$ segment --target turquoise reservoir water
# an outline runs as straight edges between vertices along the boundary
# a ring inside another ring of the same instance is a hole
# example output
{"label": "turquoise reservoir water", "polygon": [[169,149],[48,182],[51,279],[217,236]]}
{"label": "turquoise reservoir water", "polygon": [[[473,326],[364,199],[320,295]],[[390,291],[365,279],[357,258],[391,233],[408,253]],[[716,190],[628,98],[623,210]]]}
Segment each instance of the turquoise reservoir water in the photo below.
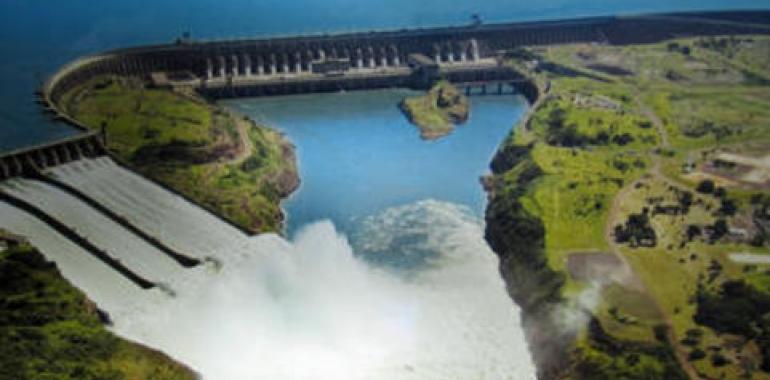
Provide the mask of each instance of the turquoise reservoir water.
{"label": "turquoise reservoir water", "polygon": [[288,228],[290,233],[303,224],[329,218],[343,231],[351,232],[351,222],[381,210],[426,199],[431,199],[465,205],[477,216],[482,215],[485,198],[478,179],[486,172],[491,157],[498,145],[508,133],[528,106],[522,96],[471,96],[471,118],[447,137],[433,141],[421,140],[417,129],[408,122],[397,106],[402,97],[416,93],[408,90],[379,90],[333,94],[233,100],[223,103],[261,122],[284,131],[297,146],[302,186],[285,204],[289,219]]}

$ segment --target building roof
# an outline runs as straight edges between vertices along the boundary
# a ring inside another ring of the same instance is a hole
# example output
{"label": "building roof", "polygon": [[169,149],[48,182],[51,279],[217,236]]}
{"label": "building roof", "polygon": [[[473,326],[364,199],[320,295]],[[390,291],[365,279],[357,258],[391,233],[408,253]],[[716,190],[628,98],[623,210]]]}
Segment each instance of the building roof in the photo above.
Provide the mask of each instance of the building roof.
{"label": "building roof", "polygon": [[412,53],[414,54],[409,54],[408,58],[410,63],[415,64],[421,66],[427,66],[431,67],[433,66],[437,66],[437,63],[433,60],[422,54],[418,53]]}

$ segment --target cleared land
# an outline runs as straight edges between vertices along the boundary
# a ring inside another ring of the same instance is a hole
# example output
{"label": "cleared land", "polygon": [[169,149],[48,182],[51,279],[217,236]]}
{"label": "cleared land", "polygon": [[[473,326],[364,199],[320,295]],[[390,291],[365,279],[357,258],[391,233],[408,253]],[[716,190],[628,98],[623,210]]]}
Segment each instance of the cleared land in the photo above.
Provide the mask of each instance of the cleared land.
{"label": "cleared land", "polygon": [[[597,281],[603,284],[599,301],[591,311],[595,322],[574,341],[570,378],[675,378],[680,376],[718,378],[770,378],[770,329],[763,316],[769,311],[770,266],[757,262],[746,265],[729,260],[730,252],[770,253],[767,236],[770,223],[770,188],[762,179],[764,158],[770,145],[770,69],[766,53],[770,48],[770,39],[764,37],[682,39],[654,45],[615,47],[596,45],[571,45],[521,51],[511,54],[510,64],[529,72],[540,84],[549,83],[550,91],[541,99],[530,120],[503,144],[500,154],[518,152],[512,166],[496,175],[493,197],[514,197],[505,201],[522,208],[525,214],[542,222],[544,230],[544,257],[549,269],[566,275],[559,292],[565,304],[576,303]],[[627,266],[638,283],[609,273]],[[672,362],[684,371],[679,376],[669,370]]]}
{"label": "cleared land", "polygon": [[100,77],[87,82],[64,95],[60,102],[66,112],[89,127],[106,130],[109,150],[124,164],[182,194],[251,232],[280,232],[283,217],[280,207],[280,200],[292,192],[298,184],[293,146],[278,132],[258,125],[225,109],[211,105],[193,94],[177,93],[170,90],[148,88],[145,82],[137,78],[113,77]]}

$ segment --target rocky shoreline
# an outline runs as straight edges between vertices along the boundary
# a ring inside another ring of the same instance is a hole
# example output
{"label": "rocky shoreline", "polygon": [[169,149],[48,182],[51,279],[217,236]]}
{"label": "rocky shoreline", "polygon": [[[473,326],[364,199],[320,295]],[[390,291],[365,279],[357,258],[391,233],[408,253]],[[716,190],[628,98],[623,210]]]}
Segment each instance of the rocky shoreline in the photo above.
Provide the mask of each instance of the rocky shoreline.
{"label": "rocky shoreline", "polygon": [[[529,158],[529,147],[507,146],[497,152],[491,164],[493,176],[487,178],[486,185],[489,200],[485,215],[486,225],[485,238],[492,249],[500,257],[500,271],[510,296],[521,309],[523,327],[540,379],[557,379],[563,377],[569,370],[570,349],[576,337],[574,332],[564,331],[552,316],[562,303],[560,291],[564,283],[564,274],[555,271],[548,267],[544,251],[545,230],[541,220],[527,213],[518,199],[530,182],[538,178],[542,172]],[[508,171],[517,171],[516,183],[505,183],[510,180],[504,176]]]}

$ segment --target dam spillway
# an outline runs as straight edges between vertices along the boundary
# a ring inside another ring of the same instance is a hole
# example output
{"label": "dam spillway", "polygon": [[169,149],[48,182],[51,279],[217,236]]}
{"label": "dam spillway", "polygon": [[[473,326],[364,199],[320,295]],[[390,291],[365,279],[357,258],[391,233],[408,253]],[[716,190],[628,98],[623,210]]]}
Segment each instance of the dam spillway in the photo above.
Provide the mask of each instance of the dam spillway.
{"label": "dam spillway", "polygon": [[223,248],[222,242],[244,244],[245,235],[239,230],[206,211],[193,205],[184,199],[130,171],[119,166],[107,156],[95,159],[83,160],[53,168],[48,172],[55,178],[77,188],[135,224],[153,232],[157,238],[178,251],[187,253],[198,258],[212,256]]}
{"label": "dam spillway", "polygon": [[[152,231],[170,246],[197,257],[210,256],[222,263],[221,269],[208,264],[187,270],[91,210],[72,212],[74,205],[87,208],[81,201],[51,186],[29,179],[15,179],[3,182],[3,191],[24,198],[90,238],[94,232],[106,236],[92,242],[118,258],[131,269],[155,281],[154,274],[161,274],[173,297],[162,289],[142,290],[36,218],[0,201],[0,227],[29,237],[47,258],[55,261],[64,275],[108,313],[118,334],[162,350],[192,366],[209,378],[287,378],[280,374],[299,373],[306,377],[319,372],[337,378],[427,379],[466,379],[482,373],[495,378],[520,371],[515,379],[532,379],[516,309],[508,301],[502,282],[495,274],[495,258],[483,243],[481,226],[453,209],[431,201],[417,208],[432,218],[445,218],[448,212],[452,237],[438,252],[453,252],[442,259],[441,267],[426,271],[419,279],[407,281],[371,267],[355,257],[345,238],[336,234],[330,222],[314,225],[290,243],[272,235],[248,236],[182,198],[102,157],[71,162],[45,171],[47,175],[74,186],[146,231]],[[132,255],[158,266],[149,270],[130,261]],[[259,357],[259,365],[233,367],[230,362],[253,363]],[[435,343],[439,337],[454,343],[436,348]],[[472,243],[455,246],[471,232]]]}
{"label": "dam spillway", "polygon": [[4,202],[0,202],[0,228],[23,236],[43,253],[48,260],[55,262],[62,274],[77,287],[88,291],[89,296],[96,302],[106,302],[111,299],[123,299],[136,297],[141,293],[146,292],[125,277],[119,275],[111,268],[44,222],[32,215]]}
{"label": "dam spillway", "polygon": [[[122,224],[71,193],[38,179],[20,177],[0,182],[0,190],[5,198],[17,199],[35,209],[34,214],[1,200],[0,228],[26,236],[52,260],[64,263],[65,272],[89,268],[84,275],[84,287],[89,288],[107,276],[140,288],[149,288],[158,285],[171,293],[175,291],[171,283],[187,276],[186,272],[199,270],[176,259],[161,248],[166,247],[185,256],[188,260],[219,262],[222,256],[241,254],[249,250],[250,239],[239,230],[176,195],[114,163],[108,156],[97,158],[87,158],[50,168],[37,176],[47,176],[77,190],[124,220]],[[146,236],[134,234],[126,224],[149,234],[160,244],[153,244]],[[110,291],[108,287],[105,291],[119,298],[123,290]],[[71,251],[83,256],[72,262]],[[95,277],[91,274],[93,266],[99,268]],[[62,245],[63,256],[56,250],[57,245]],[[85,242],[87,247],[76,245],[78,241]]]}
{"label": "dam spillway", "polygon": [[142,240],[128,233],[119,225],[85,204],[76,198],[58,189],[38,181],[23,179],[16,179],[2,187],[4,192],[35,206],[70,228],[96,246],[105,250],[114,258],[124,265],[130,268],[140,276],[152,282],[161,282],[166,278],[174,277],[175,273],[183,269],[177,263],[169,259],[166,255]]}
{"label": "dam spillway", "polygon": [[76,136],[2,153],[0,155],[0,181],[18,176],[28,175],[45,168],[52,167],[85,158],[92,157],[97,157],[106,153],[103,145],[104,137],[99,133],[82,127],[83,133]]}

